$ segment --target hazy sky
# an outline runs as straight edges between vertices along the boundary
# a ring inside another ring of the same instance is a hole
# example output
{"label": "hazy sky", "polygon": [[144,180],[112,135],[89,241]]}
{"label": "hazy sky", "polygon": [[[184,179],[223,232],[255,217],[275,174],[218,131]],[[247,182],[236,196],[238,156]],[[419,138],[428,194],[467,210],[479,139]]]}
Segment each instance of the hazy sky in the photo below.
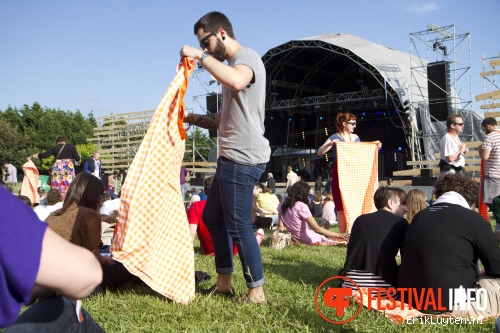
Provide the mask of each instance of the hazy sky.
{"label": "hazy sky", "polygon": [[[45,0],[0,0],[0,110],[4,111],[8,106],[21,107],[25,104],[32,105],[36,100],[44,107],[73,111],[80,110],[84,115],[92,111],[96,117],[111,114],[155,109],[174,76],[182,45],[198,45],[192,26],[205,13],[215,10],[225,13],[232,22],[236,37],[242,45],[252,48],[262,57],[269,49],[292,40],[328,33],[349,33],[403,52],[410,53],[410,32],[423,31],[431,23],[441,26],[454,24],[471,33],[472,49],[472,96],[483,93],[483,80],[478,76],[482,69],[482,53],[489,57],[498,56],[500,51],[500,0],[473,1],[469,0],[407,1],[400,0],[316,1],[215,1],[131,0]],[[197,93],[188,89],[185,99],[187,106],[194,105],[193,96]],[[474,110],[482,115],[478,103],[473,102]],[[435,55],[430,52],[430,60],[435,61]]]}

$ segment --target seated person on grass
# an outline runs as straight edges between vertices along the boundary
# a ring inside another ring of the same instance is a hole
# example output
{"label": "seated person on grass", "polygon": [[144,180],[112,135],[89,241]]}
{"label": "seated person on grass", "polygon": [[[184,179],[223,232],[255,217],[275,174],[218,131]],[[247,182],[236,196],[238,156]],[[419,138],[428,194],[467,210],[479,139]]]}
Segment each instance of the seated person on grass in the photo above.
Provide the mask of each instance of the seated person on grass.
{"label": "seated person on grass", "polygon": [[62,197],[60,190],[56,188],[51,188],[48,193],[46,197],[46,205],[40,203],[34,210],[37,215],[41,221],[45,221],[46,218],[53,212],[57,210],[62,208],[63,204]]}
{"label": "seated person on grass", "polygon": [[[398,277],[398,288],[416,288],[412,292],[423,293],[426,300],[431,290],[436,300],[430,306],[422,302],[419,306],[416,299],[412,299],[413,307],[423,312],[452,312],[452,316],[497,316],[500,311],[500,250],[489,222],[472,209],[478,197],[478,183],[469,177],[458,174],[445,174],[437,179],[434,192],[437,198],[433,205],[417,213],[408,228],[401,251],[401,264]],[[457,289],[461,287],[470,291],[475,300],[470,299],[470,305],[450,307],[450,297],[455,302],[460,302],[465,294],[449,293],[450,289]],[[484,266],[485,276],[479,276],[475,266],[479,258]],[[484,288],[488,297],[482,292],[477,292],[477,288]],[[441,294],[441,304],[438,304],[437,294]]]}
{"label": "seated person on grass", "polygon": [[[88,296],[101,281],[102,271],[98,262],[91,252],[68,242],[49,229],[47,224],[40,221],[32,209],[20,201],[5,189],[0,187],[0,202],[2,202],[2,212],[0,219],[0,328],[6,328],[4,332],[105,332],[93,320],[89,313],[77,306],[77,300]],[[14,249],[10,246],[13,240],[23,245]],[[29,307],[18,317],[22,306],[32,303]]]}
{"label": "seated person on grass", "polygon": [[318,225],[311,213],[308,204],[309,185],[303,181],[298,181],[291,186],[288,190],[288,195],[278,207],[279,217],[279,226],[278,230],[283,230],[285,226],[288,231],[296,242],[307,245],[325,245],[329,246],[338,245],[346,245],[348,239],[348,235],[329,231]]}
{"label": "seated person on grass", "polygon": [[[402,217],[406,211],[404,191],[391,187],[379,187],[374,195],[374,201],[377,211],[372,213],[361,215],[354,221],[347,250],[346,261],[344,265],[344,275],[352,280],[361,287],[372,288],[388,288],[393,287],[397,284],[398,268],[396,256],[403,243],[405,233],[408,227],[408,222]],[[355,285],[346,279],[343,286],[347,288],[357,289]],[[385,291],[380,294],[387,299]],[[375,295],[378,291],[374,291],[371,295]],[[400,296],[393,295],[396,300]]]}
{"label": "seated person on grass", "polygon": [[[214,255],[214,249],[211,236],[202,218],[202,214],[206,204],[206,200],[202,200],[193,202],[187,212],[187,216],[189,224],[191,237],[194,241],[195,234],[197,234],[204,255]],[[208,194],[213,180],[212,175],[204,180],[204,192]],[[233,255],[237,254],[237,247],[233,242]]]}

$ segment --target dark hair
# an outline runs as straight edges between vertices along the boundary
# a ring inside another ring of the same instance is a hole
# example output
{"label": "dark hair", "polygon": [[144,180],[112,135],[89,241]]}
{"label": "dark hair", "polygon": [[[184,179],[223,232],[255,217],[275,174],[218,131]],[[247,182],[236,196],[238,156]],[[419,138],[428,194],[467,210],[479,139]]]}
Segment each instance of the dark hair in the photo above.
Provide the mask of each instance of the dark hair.
{"label": "dark hair", "polygon": [[434,193],[437,199],[443,194],[447,192],[453,191],[459,193],[467,202],[469,206],[473,206],[477,200],[479,187],[479,183],[470,178],[461,174],[446,174],[441,176],[440,176],[434,185]]}
{"label": "dark hair", "polygon": [[279,194],[275,194],[279,201],[280,202],[284,201],[283,200],[282,196]]}
{"label": "dark hair", "polygon": [[463,119],[461,115],[457,114],[452,114],[447,117],[446,123],[447,129],[450,129],[452,124],[454,124],[456,118],[461,118]]}
{"label": "dark hair", "polygon": [[488,117],[484,118],[481,124],[482,127],[483,125],[483,127],[487,125],[496,126],[497,126],[497,122],[495,118],[491,117]]}
{"label": "dark hair", "polygon": [[309,198],[308,198],[310,187],[306,182],[302,181],[298,181],[290,187],[287,192],[287,196],[284,200],[282,207],[282,213],[284,214],[288,208],[292,208],[295,204],[295,202],[302,202],[309,206]]}
{"label": "dark hair", "polygon": [[268,193],[272,194],[272,189],[268,188],[270,187],[264,186],[263,189],[263,193]]}
{"label": "dark hair", "polygon": [[204,185],[204,193],[208,195],[210,189],[213,181],[214,176],[208,176],[210,177],[205,178],[203,185]]}
{"label": "dark hair", "polygon": [[393,188],[385,186],[382,186],[378,188],[374,194],[374,200],[375,206],[377,210],[383,209],[383,208],[388,206],[387,204],[389,199],[395,200],[399,197],[398,196],[397,192]]}
{"label": "dark hair", "polygon": [[396,194],[399,198],[400,199],[400,203],[404,205],[406,204],[406,193],[403,189],[396,187],[392,187],[392,189]]}
{"label": "dark hair", "polygon": [[103,192],[103,186],[100,180],[96,177],[92,175],[84,173],[80,173],[74,178],[69,187],[63,204],[63,208],[55,212],[56,215],[62,215],[74,202],[79,206],[86,207],[98,211],[101,204],[101,195]]}
{"label": "dark hair", "polygon": [[47,196],[47,204],[49,205],[53,205],[57,203],[62,201],[62,196],[60,190],[55,188],[51,188],[48,193]]}
{"label": "dark hair", "polygon": [[346,123],[351,120],[355,120],[357,119],[355,115],[347,112],[345,113],[338,113],[336,117],[335,125],[337,130],[339,133],[343,132],[344,128],[343,123],[346,122]]}
{"label": "dark hair", "polygon": [[196,35],[199,30],[202,29],[206,32],[211,32],[216,30],[220,28],[223,28],[229,37],[235,39],[233,30],[232,25],[228,18],[222,13],[214,11],[215,12],[210,12],[206,14],[195,23],[194,28],[194,34]]}
{"label": "dark hair", "polygon": [[254,187],[260,188],[263,192],[264,191],[264,187],[265,187],[262,183],[258,182],[257,181],[254,185]]}
{"label": "dark hair", "polygon": [[29,206],[32,207],[32,203],[30,199],[27,196],[19,195],[18,198],[20,200]]}
{"label": "dark hair", "polygon": [[68,142],[68,138],[65,136],[58,136],[56,139],[56,144],[58,144],[62,142]]}

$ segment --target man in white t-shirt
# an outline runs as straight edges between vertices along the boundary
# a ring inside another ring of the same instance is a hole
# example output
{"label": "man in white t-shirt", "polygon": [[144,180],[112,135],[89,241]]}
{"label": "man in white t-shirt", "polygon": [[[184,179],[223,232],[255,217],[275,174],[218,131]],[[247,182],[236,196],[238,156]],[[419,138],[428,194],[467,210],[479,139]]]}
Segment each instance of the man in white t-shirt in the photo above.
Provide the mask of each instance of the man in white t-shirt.
{"label": "man in white t-shirt", "polygon": [[447,132],[440,141],[440,152],[441,160],[439,164],[441,174],[452,173],[450,174],[456,173],[465,172],[464,165],[465,167],[465,156],[468,151],[468,149],[465,144],[460,141],[459,134],[463,132],[464,126],[464,122],[461,116],[457,114],[449,115],[446,122],[447,128]]}
{"label": "man in white t-shirt", "polygon": [[287,177],[286,190],[298,181],[298,175],[293,171],[291,166],[288,166],[287,169]]}
{"label": "man in white t-shirt", "polygon": [[46,199],[47,205],[40,204],[34,208],[34,210],[40,220],[43,221],[53,212],[57,210],[62,208],[63,204],[61,193],[58,189],[53,188],[49,190]]}

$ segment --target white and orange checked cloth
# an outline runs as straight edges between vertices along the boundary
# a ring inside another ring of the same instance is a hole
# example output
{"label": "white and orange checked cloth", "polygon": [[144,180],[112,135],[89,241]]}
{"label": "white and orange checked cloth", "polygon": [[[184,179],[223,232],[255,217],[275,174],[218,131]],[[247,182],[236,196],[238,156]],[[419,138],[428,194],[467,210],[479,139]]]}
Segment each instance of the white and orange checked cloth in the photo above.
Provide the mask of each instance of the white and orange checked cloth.
{"label": "white and orange checked cloth", "polygon": [[32,204],[38,204],[40,200],[37,190],[38,186],[39,176],[39,172],[36,167],[34,163],[30,160],[22,166],[24,174],[23,180],[20,192],[19,194],[28,197],[31,201]]}
{"label": "white and orange checked cloth", "polygon": [[346,220],[347,232],[350,233],[355,219],[360,215],[376,211],[373,198],[374,193],[378,187],[378,152],[377,143],[373,142],[356,142],[352,143],[336,143],[339,184]]}
{"label": "white and orange checked cloth", "polygon": [[185,58],[178,64],[176,76],[160,102],[151,121],[149,128],[133,161],[122,189],[120,210],[111,247],[114,259],[122,262],[129,271],[140,278],[155,291],[179,303],[187,304],[195,298],[194,271],[194,252],[186,214],[180,193],[180,181],[179,172],[185,151],[184,110],[183,98],[187,87],[188,78],[194,69],[195,61]]}

